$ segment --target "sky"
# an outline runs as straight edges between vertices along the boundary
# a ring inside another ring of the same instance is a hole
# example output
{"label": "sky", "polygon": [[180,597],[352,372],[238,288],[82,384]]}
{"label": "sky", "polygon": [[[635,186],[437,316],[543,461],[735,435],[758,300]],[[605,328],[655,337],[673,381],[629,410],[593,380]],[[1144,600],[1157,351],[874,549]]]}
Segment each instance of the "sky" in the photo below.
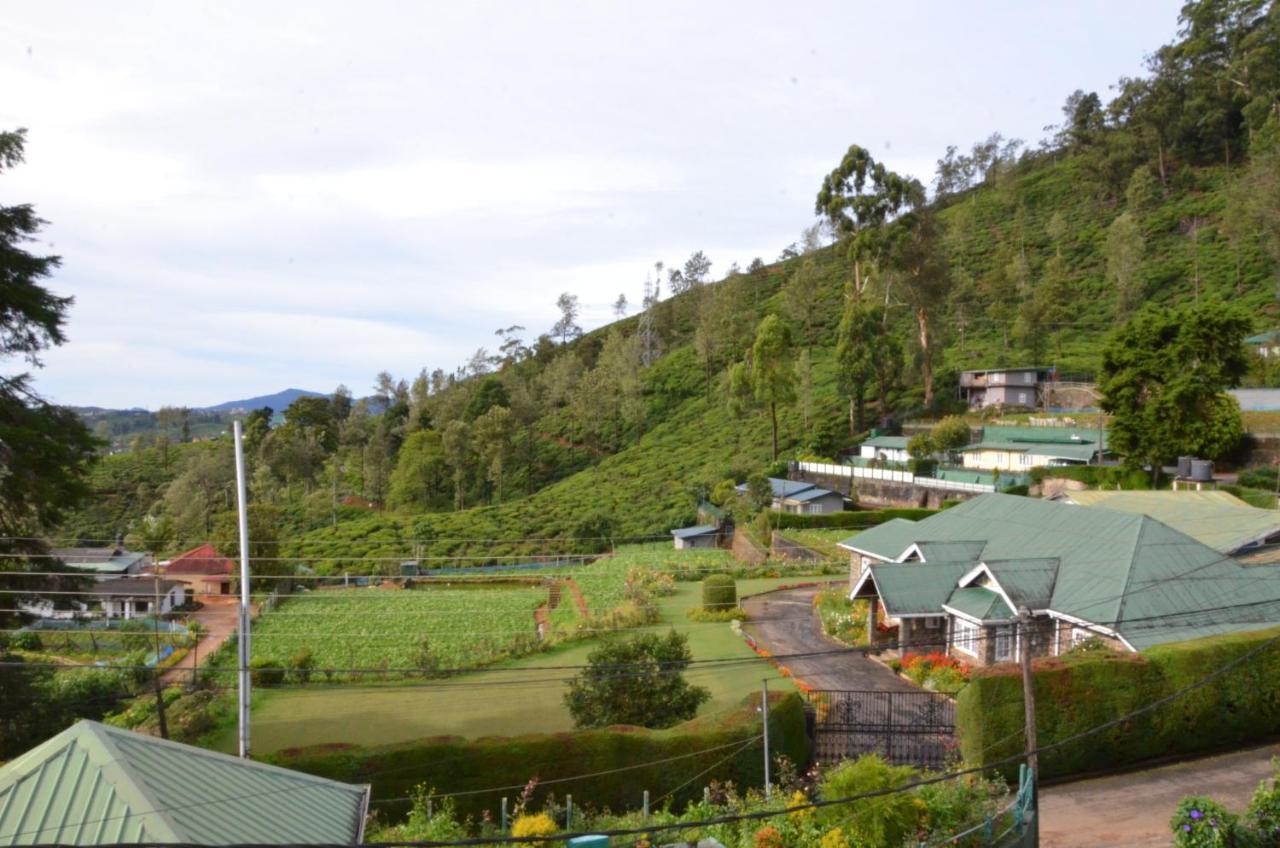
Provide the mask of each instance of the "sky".
{"label": "sky", "polygon": [[0,128],[27,127],[27,162],[0,176],[0,204],[32,203],[50,223],[34,247],[63,257],[50,288],[73,298],[65,345],[46,354],[35,385],[56,403],[115,407],[204,406],[293,387],[329,392],[341,382],[364,395],[382,369],[409,380],[423,368],[453,370],[480,347],[497,348],[496,328],[522,324],[529,339],[552,327],[560,293],[578,294],[587,329],[607,323],[620,293],[636,308],[655,260],[678,265],[696,249],[713,259],[712,276],[757,257],[772,260],[812,222],[816,189],[850,144],[861,144],[890,167],[928,182],[948,143],[966,147],[995,131],[1035,143],[1077,87],[1107,95],[1119,76],[1140,74],[1143,56],[1174,37],[1179,0],[1075,0],[1071,3],[698,2],[139,3],[11,3],[0,21]]}

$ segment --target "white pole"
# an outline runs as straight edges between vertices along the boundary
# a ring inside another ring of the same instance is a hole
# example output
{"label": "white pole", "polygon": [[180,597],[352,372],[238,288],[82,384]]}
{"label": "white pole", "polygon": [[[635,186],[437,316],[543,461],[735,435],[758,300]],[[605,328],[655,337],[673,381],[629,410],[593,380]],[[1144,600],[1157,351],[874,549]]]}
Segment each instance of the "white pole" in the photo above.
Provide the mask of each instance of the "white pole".
{"label": "white pole", "polygon": [[769,737],[769,713],[767,679],[763,679],[762,684],[762,712],[763,734],[764,766],[764,787],[766,801],[771,798],[771,787]]}
{"label": "white pole", "polygon": [[246,486],[241,421],[233,421],[233,430],[236,472],[239,532],[241,597],[240,601],[238,642],[239,654],[239,756],[248,759],[250,752],[250,596]]}

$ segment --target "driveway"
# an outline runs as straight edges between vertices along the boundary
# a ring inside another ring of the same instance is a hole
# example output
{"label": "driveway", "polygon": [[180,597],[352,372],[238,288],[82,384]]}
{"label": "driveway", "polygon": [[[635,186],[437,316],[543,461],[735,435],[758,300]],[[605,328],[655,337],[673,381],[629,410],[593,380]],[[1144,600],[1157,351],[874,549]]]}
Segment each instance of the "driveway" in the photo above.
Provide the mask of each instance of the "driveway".
{"label": "driveway", "polygon": [[190,614],[189,618],[198,622],[207,630],[195,649],[179,664],[165,671],[161,678],[162,686],[183,685],[192,683],[194,674],[193,663],[201,664],[215,651],[238,629],[239,596],[208,596],[200,610]]}
{"label": "driveway", "polygon": [[[813,599],[819,588],[807,587],[772,592],[744,599],[742,606],[750,617],[743,627],[761,646],[776,656],[838,649],[846,646],[827,637],[813,608]],[[859,653],[849,652],[820,656],[780,660],[795,676],[816,690],[917,692],[921,690]]]}
{"label": "driveway", "polygon": [[1188,794],[1206,794],[1223,803],[1234,812],[1243,812],[1260,781],[1272,777],[1271,758],[1280,754],[1280,745],[1271,745],[1124,774],[1045,787],[1042,791],[1041,847],[1046,848],[1139,848],[1170,845],[1173,838],[1168,824],[1179,801]]}

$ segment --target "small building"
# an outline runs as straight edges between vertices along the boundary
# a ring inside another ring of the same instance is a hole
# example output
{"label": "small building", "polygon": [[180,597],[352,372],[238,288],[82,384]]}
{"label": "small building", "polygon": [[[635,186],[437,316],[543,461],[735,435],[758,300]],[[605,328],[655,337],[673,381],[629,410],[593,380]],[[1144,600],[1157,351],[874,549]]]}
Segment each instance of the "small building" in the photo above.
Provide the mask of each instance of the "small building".
{"label": "small building", "polygon": [[1273,329],[1245,338],[1244,342],[1261,356],[1267,358],[1280,355],[1280,329]]}
{"label": "small building", "polygon": [[[768,478],[772,493],[771,509],[797,514],[826,514],[844,511],[844,496],[837,492],[830,491],[805,481],[796,481],[780,478]],[[736,488],[739,493],[746,493],[748,489],[747,484],[740,484]]]}
{"label": "small building", "polygon": [[1037,467],[1094,464],[1107,455],[1108,436],[1106,432],[1088,428],[984,426],[981,440],[961,449],[963,467],[967,469],[1008,472],[1025,472]]}
{"label": "small building", "polygon": [[860,458],[867,461],[905,463],[911,459],[906,448],[910,438],[904,436],[875,436],[865,441],[860,445],[859,454]]}
{"label": "small building", "polygon": [[105,617],[129,619],[167,614],[187,601],[187,584],[172,580],[143,577],[131,577],[99,581],[92,590],[93,597],[99,602]]}
{"label": "small building", "polygon": [[1053,377],[1054,368],[1025,366],[1013,368],[1000,368],[962,371],[959,378],[959,391],[961,399],[965,400],[969,408],[975,410],[990,407],[1036,407],[1041,402],[1043,385]]}
{"label": "small building", "polygon": [[49,551],[50,555],[60,560],[69,568],[89,574],[100,580],[139,574],[150,565],[150,558],[146,553],[129,551],[118,544],[111,547],[54,548]]}
{"label": "small building", "polygon": [[690,549],[705,549],[718,547],[721,531],[716,525],[699,525],[671,530],[675,550]]}
{"label": "small building", "polygon": [[88,721],[82,721],[0,767],[0,845],[58,844],[83,846],[120,844],[257,845],[356,845],[362,842],[370,795],[370,787],[347,784]]}
{"label": "small building", "polygon": [[237,565],[233,560],[219,555],[212,544],[206,543],[181,554],[152,570],[168,579],[179,581],[187,585],[196,598],[230,594]]}

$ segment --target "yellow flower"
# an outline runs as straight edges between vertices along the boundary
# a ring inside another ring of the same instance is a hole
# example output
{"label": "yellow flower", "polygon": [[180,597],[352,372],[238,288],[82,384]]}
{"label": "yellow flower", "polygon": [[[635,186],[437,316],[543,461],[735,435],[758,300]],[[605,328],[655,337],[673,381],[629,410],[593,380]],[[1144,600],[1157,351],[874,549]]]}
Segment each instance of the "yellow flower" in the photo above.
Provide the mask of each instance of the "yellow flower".
{"label": "yellow flower", "polygon": [[[531,815],[522,815],[516,818],[511,829],[511,835],[517,837],[548,836],[557,832],[558,828],[553,819],[545,813],[539,813]],[[550,842],[541,842],[523,843],[531,848],[547,848]]]}
{"label": "yellow flower", "polygon": [[[794,811],[788,814],[791,821],[797,824],[801,824],[814,816],[815,812],[814,808],[810,807],[808,808]],[[803,805],[808,803],[808,799],[802,791],[796,790],[792,795],[788,802],[788,806],[793,807]]]}
{"label": "yellow flower", "polygon": [[837,827],[824,834],[820,841],[820,848],[850,848],[850,844],[844,834],[841,828]]}

